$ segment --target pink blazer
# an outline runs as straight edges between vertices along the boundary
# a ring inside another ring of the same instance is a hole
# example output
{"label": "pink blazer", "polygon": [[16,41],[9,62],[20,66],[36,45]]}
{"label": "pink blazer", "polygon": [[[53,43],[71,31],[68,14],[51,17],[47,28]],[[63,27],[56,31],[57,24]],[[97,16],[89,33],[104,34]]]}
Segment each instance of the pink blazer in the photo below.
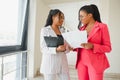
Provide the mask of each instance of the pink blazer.
{"label": "pink blazer", "polygon": [[[102,72],[107,68],[109,67],[109,63],[108,61],[105,53],[108,52],[112,51],[111,50],[111,45],[109,33],[108,29],[106,24],[100,23],[96,21],[94,26],[88,37],[88,42],[92,43],[94,46],[94,48],[92,49],[86,49],[78,48],[74,50],[77,51],[77,56],[76,69],[77,67],[77,66],[80,60],[80,54],[82,54],[82,52],[87,52],[89,56],[90,60],[91,63],[94,68],[98,73]],[[85,27],[87,26],[84,26],[79,29],[81,30],[85,30]]]}

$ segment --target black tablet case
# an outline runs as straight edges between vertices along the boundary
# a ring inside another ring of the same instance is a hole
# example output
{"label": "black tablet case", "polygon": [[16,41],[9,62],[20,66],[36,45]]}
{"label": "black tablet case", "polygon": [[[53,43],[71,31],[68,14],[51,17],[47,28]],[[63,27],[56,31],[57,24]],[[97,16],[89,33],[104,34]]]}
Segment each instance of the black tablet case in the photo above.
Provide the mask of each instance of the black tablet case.
{"label": "black tablet case", "polygon": [[64,43],[64,41],[59,39],[58,37],[46,36],[44,36],[45,41],[47,45],[47,47],[58,47],[59,45],[63,45]]}

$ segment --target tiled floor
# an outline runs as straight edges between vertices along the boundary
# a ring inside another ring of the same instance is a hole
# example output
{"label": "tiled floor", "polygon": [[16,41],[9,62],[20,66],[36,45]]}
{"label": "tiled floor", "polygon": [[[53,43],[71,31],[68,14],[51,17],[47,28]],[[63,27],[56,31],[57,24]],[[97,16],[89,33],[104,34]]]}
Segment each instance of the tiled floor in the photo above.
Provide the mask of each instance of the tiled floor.
{"label": "tiled floor", "polygon": [[[77,74],[76,70],[72,67],[70,65],[70,74],[71,80],[79,80],[77,78]],[[120,76],[116,76],[115,78],[115,76],[111,76],[111,77],[107,75],[105,75],[104,80],[120,80]],[[32,80],[44,80],[43,77],[38,77],[34,79],[29,79]]]}

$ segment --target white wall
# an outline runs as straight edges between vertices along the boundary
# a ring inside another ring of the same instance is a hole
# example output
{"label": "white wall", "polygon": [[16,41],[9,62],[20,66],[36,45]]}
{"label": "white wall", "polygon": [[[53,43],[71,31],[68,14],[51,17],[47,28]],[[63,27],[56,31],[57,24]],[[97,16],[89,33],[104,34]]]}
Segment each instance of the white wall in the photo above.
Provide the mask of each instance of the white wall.
{"label": "white wall", "polygon": [[109,29],[111,37],[112,47],[112,52],[108,55],[110,62],[111,65],[110,70],[109,68],[107,72],[109,72],[120,73],[120,61],[119,63],[120,59],[120,36],[119,38],[120,34],[120,8],[119,10],[120,6],[120,3],[119,5],[120,1],[120,0],[110,0],[109,3],[110,3],[109,6],[109,21],[108,19],[109,25]]}
{"label": "white wall", "polygon": [[36,7],[37,5],[36,12],[37,12],[36,17],[36,26],[35,35],[36,33],[35,38],[35,54],[36,52],[35,59],[35,70],[40,71],[41,57],[42,55],[40,51],[40,31],[42,27],[44,27],[46,20],[47,17],[49,12],[49,7],[40,0],[37,0],[37,4]]}
{"label": "white wall", "polygon": [[[120,0],[114,0],[116,1],[110,0],[86,0],[88,1],[83,1],[79,2],[69,3],[57,4],[49,5],[51,9],[57,8],[61,10],[65,15],[65,27],[71,30],[73,30],[77,29],[78,21],[78,12],[81,6],[88,4],[96,4],[98,7],[100,11],[102,22],[106,23],[107,25],[108,23],[108,27],[110,31],[111,40],[112,44],[112,48],[113,48],[112,52],[107,54],[108,58],[110,62],[111,66],[110,68],[105,71],[108,73],[120,73],[120,63],[118,62],[120,57],[120,52],[119,45],[118,45],[120,40],[119,36],[118,38],[120,31],[119,33],[120,28],[119,25],[120,17],[119,13],[120,15],[120,8],[119,10],[120,5],[119,7]],[[75,65],[76,58],[76,54],[72,52],[68,54],[68,59],[69,65]]]}
{"label": "white wall", "polygon": [[49,7],[46,6],[48,5],[46,5],[40,0],[30,0],[30,9],[29,22],[28,37],[28,47],[29,53],[28,51],[29,58],[28,56],[29,61],[28,66],[28,77],[32,77],[36,76],[37,72],[39,71],[41,62],[41,58],[40,45],[39,46],[40,42],[40,28],[44,26],[47,15],[48,15]]}
{"label": "white wall", "polygon": [[100,13],[102,22],[106,23],[107,24],[108,24],[109,18],[109,1],[111,0],[98,0],[98,6]]}
{"label": "white wall", "polygon": [[35,38],[34,40],[35,31],[35,27],[34,29],[35,24],[35,20],[36,10],[36,1],[34,0],[30,0],[30,8],[29,17],[29,21],[28,34],[28,51],[29,49],[28,56],[28,77],[33,77],[34,75],[34,46]]}

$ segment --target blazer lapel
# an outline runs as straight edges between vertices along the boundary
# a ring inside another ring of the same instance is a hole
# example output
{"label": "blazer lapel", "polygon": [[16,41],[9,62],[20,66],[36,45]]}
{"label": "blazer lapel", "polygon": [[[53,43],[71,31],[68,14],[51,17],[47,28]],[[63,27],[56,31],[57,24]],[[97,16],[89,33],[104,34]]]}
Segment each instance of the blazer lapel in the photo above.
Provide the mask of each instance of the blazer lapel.
{"label": "blazer lapel", "polygon": [[88,37],[88,41],[91,37],[92,39],[92,37],[100,28],[99,29],[99,24],[100,23],[96,22],[93,28]]}
{"label": "blazer lapel", "polygon": [[48,30],[49,36],[52,36],[57,37],[56,33],[54,31],[51,26],[48,26],[48,28],[49,32]]}
{"label": "blazer lapel", "polygon": [[84,27],[80,27],[80,31],[84,31],[86,27],[87,26],[82,26]]}

